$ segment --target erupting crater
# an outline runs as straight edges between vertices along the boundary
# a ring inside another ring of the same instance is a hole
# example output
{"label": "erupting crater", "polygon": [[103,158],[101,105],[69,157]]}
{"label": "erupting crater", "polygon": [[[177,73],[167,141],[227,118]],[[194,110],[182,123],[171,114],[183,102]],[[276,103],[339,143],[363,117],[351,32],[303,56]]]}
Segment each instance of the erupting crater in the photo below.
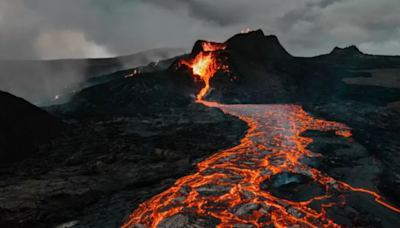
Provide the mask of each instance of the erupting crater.
{"label": "erupting crater", "polygon": [[201,90],[197,96],[197,99],[200,100],[206,95],[210,88],[210,80],[218,70],[228,71],[228,66],[223,65],[218,57],[218,51],[227,49],[225,44],[206,42],[201,43],[203,50],[190,62],[182,60],[180,64],[186,65],[192,69],[193,75],[197,77],[205,83],[205,87]]}
{"label": "erupting crater", "polygon": [[[209,89],[209,81],[218,69],[227,69],[218,62],[216,52],[226,47],[220,44],[203,43],[203,51],[198,54],[193,61],[182,63],[190,67],[195,75],[205,82],[205,86],[197,96],[198,102],[210,107],[217,107],[225,113],[238,117],[247,122],[250,128],[247,134],[238,146],[218,152],[199,164],[197,173],[179,179],[175,182],[174,186],[140,205],[133,213],[123,228],[170,227],[217,227],[221,228],[230,227],[276,227],[280,228],[287,227],[344,227],[329,216],[327,209],[331,207],[339,208],[344,206],[353,192],[361,192],[372,195],[379,204],[400,213],[400,210],[384,202],[381,196],[372,191],[354,188],[345,183],[336,180],[319,171],[301,162],[303,157],[321,157],[323,154],[316,154],[306,148],[314,139],[299,135],[309,130],[330,131],[351,141],[351,129],[343,124],[317,119],[310,116],[298,105],[225,105],[201,100]],[[288,197],[281,197],[270,189],[284,189],[286,184],[313,185],[318,192],[311,197],[301,200],[295,200]]]}

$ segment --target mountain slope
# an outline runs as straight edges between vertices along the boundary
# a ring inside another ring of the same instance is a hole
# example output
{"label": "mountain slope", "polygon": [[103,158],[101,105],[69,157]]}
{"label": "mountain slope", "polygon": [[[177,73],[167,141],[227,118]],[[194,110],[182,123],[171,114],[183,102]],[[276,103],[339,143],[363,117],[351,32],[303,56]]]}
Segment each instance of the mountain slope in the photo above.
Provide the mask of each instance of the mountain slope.
{"label": "mountain slope", "polygon": [[172,49],[164,48],[162,49],[156,49],[138,53],[131,55],[112,58],[96,59],[72,59],[50,60],[38,61],[40,60],[23,60],[19,61],[15,60],[0,60],[0,90],[6,91],[21,97],[33,103],[38,103],[47,102],[54,99],[55,95],[71,93],[80,90],[80,83],[94,77],[100,76],[127,69],[135,68],[140,66],[144,66],[152,62],[164,59],[168,59],[185,53],[185,49]]}
{"label": "mountain slope", "polygon": [[12,160],[20,160],[32,154],[35,145],[46,141],[54,137],[67,128],[66,125],[49,114],[26,101],[22,99],[5,92],[0,91],[0,163]]}

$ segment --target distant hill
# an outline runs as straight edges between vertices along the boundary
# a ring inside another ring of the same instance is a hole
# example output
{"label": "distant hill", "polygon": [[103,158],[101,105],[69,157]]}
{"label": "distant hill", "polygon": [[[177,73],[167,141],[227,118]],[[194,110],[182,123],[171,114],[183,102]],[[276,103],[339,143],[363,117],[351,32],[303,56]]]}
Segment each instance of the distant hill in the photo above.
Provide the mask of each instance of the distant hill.
{"label": "distant hill", "polygon": [[357,56],[361,56],[366,55],[360,51],[355,45],[351,45],[351,46],[344,48],[335,47],[331,52],[330,55],[333,56],[333,55],[340,56],[352,57]]}
{"label": "distant hill", "polygon": [[70,93],[80,89],[79,84],[91,78],[100,76],[123,70],[147,65],[152,62],[160,60],[167,59],[184,54],[185,50],[183,49],[160,48],[131,55],[112,58],[96,59],[71,59],[49,60],[42,61],[36,60],[0,60],[0,90],[6,91],[21,97],[33,103],[38,104],[53,99],[56,95]]}
{"label": "distant hill", "polygon": [[310,59],[314,61],[324,65],[328,65],[338,67],[342,67],[350,69],[355,69],[360,70],[392,68],[396,68],[400,67],[400,56],[391,56],[377,55],[367,54],[360,51],[354,44],[345,48],[335,47],[330,53],[304,59]]}
{"label": "distant hill", "polygon": [[15,160],[20,160],[32,154],[35,145],[46,141],[56,136],[68,127],[67,125],[57,119],[41,109],[20,98],[14,96],[8,93],[0,91],[0,163]]}

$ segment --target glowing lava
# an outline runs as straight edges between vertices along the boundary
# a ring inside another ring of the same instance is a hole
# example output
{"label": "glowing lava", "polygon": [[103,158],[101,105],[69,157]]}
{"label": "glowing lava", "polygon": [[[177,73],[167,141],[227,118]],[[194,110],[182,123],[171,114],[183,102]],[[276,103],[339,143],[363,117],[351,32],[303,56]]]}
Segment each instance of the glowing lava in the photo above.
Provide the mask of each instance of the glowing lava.
{"label": "glowing lava", "polygon": [[227,66],[221,64],[217,57],[218,51],[223,50],[227,47],[223,44],[207,42],[203,42],[202,44],[203,50],[195,58],[191,63],[184,61],[181,62],[188,66],[192,69],[193,74],[201,79],[205,83],[205,87],[201,90],[197,96],[197,99],[200,100],[206,95],[210,88],[210,80],[218,70],[222,70],[227,71]]}
{"label": "glowing lava", "polygon": [[247,30],[241,30],[241,34],[246,34],[251,32],[252,30],[249,28],[245,29]]}
{"label": "glowing lava", "polygon": [[125,75],[125,78],[132,77],[138,73],[137,69],[136,68],[132,74]]}
{"label": "glowing lava", "polygon": [[207,52],[211,52],[220,50],[224,50],[226,49],[226,45],[225,44],[215,43],[207,42],[203,42],[202,45],[203,51]]}
{"label": "glowing lava", "polygon": [[[346,126],[339,123],[316,119],[310,116],[298,105],[223,105],[215,103],[200,101],[205,105],[219,108],[226,113],[237,116],[248,123],[250,129],[240,145],[217,153],[198,164],[198,172],[192,175],[183,177],[176,181],[173,187],[142,204],[132,214],[129,222],[125,224],[123,228],[148,227],[161,227],[172,222],[167,220],[177,216],[183,216],[195,213],[197,217],[210,216],[220,221],[216,227],[222,228],[229,227],[261,227],[272,225],[279,228],[288,227],[342,227],[329,218],[326,209],[333,206],[340,207],[344,205],[346,200],[354,191],[367,193],[375,197],[377,202],[398,212],[398,209],[387,204],[383,200],[377,193],[362,189],[355,189],[345,183],[337,181],[314,168],[310,168],[301,162],[301,158],[306,157],[323,156],[305,149],[314,139],[299,136],[301,132],[308,130],[335,131],[337,135],[351,137],[350,129]],[[285,172],[289,172],[305,175],[313,179],[315,183],[323,187],[325,194],[311,199],[307,201],[299,202],[278,198],[267,191],[261,189],[260,184],[273,176]],[[321,210],[317,211],[309,206],[314,201],[321,202]],[[249,226],[239,226],[245,223]],[[340,203],[337,199],[344,199]]]}

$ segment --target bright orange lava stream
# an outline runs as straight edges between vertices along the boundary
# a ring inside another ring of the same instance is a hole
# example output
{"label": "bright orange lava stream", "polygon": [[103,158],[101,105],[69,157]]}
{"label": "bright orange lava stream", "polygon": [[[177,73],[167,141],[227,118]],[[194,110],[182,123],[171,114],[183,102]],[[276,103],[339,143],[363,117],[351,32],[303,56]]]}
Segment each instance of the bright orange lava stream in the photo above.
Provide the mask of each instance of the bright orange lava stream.
{"label": "bright orange lava stream", "polygon": [[[398,209],[385,203],[377,193],[362,189],[355,189],[345,183],[337,181],[315,169],[302,164],[299,159],[306,156],[310,157],[323,155],[314,153],[304,148],[312,142],[312,138],[301,137],[300,133],[307,130],[334,131],[339,135],[351,137],[350,129],[344,125],[339,123],[316,119],[310,116],[299,105],[224,105],[210,102],[198,101],[207,106],[220,108],[223,112],[236,116],[247,122],[250,128],[246,136],[238,146],[219,152],[198,164],[198,172],[192,175],[183,177],[176,181],[173,187],[142,204],[132,213],[130,221],[122,227],[162,227],[163,220],[178,214],[196,213],[200,216],[211,216],[220,219],[219,228],[232,227],[239,224],[250,224],[254,227],[262,227],[272,223],[277,227],[288,227],[297,225],[301,227],[342,227],[329,218],[325,209],[334,205],[340,206],[346,203],[331,200],[332,196],[337,196],[345,200],[355,191],[371,194],[377,202],[396,211],[400,212]],[[319,196],[305,202],[296,202],[276,197],[269,192],[260,188],[260,184],[273,176],[283,172],[290,172],[305,175],[311,178],[325,189],[325,195]],[[323,209],[319,212],[312,209],[308,205],[315,200],[321,200]],[[234,208],[246,204],[254,210],[248,213],[242,213]],[[267,222],[259,222],[263,216],[271,216]]]}
{"label": "bright orange lava stream", "polygon": [[132,74],[125,75],[125,78],[132,77],[138,73],[137,70],[136,68]]}
{"label": "bright orange lava stream", "polygon": [[227,70],[227,66],[220,64],[217,58],[217,51],[225,49],[227,47],[223,44],[215,43],[203,42],[202,44],[203,50],[195,58],[191,64],[183,60],[183,64],[189,66],[192,70],[194,75],[198,77],[205,82],[205,87],[201,90],[197,96],[197,99],[200,100],[206,95],[210,88],[210,78],[214,76],[215,73],[219,70]]}

